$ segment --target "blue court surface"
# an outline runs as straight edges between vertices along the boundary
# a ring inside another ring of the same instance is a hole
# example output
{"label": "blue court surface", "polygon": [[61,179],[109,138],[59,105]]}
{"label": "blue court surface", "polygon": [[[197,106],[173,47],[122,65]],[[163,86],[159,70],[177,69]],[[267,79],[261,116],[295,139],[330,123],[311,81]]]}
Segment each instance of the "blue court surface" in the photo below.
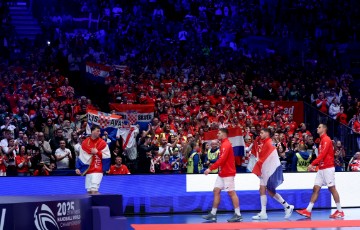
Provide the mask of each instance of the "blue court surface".
{"label": "blue court surface", "polygon": [[[234,227],[234,224],[227,223],[226,220],[231,217],[232,213],[228,213],[219,213],[217,223],[207,223],[200,217],[206,213],[200,214],[187,214],[165,215],[156,215],[134,216],[127,216],[128,229],[135,229],[130,225],[135,224],[138,226],[145,225],[149,226],[149,229],[156,229],[151,227],[152,224],[161,225],[166,225],[173,224],[179,226],[179,223],[185,229],[193,229],[194,224],[203,224],[202,229],[210,228],[214,229],[212,225],[221,223],[217,229],[248,229],[240,227]],[[336,209],[321,209],[313,210],[311,219],[304,218],[294,211],[294,212],[289,220],[284,220],[284,211],[272,211],[268,212],[268,220],[263,222],[282,222],[283,226],[280,228],[250,228],[253,229],[285,229],[308,230],[313,230],[317,229],[326,230],[351,230],[360,229],[360,208],[344,208],[345,216],[344,220],[359,220],[359,227],[323,227],[319,226],[308,228],[286,228],[286,225],[291,222],[326,221],[330,223],[335,220],[330,219],[329,216]],[[250,219],[257,212],[242,212],[243,220],[244,223],[248,222],[255,223],[257,222]],[[230,228],[226,227],[226,224],[228,224]]]}

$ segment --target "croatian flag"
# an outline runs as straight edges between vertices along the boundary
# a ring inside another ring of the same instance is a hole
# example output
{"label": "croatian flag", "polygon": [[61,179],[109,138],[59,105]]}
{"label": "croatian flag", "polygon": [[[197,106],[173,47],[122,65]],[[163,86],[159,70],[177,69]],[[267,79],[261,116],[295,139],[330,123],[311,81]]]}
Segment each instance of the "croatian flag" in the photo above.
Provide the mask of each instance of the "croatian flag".
{"label": "croatian flag", "polygon": [[104,112],[93,110],[88,110],[87,113],[87,122],[86,133],[89,134],[91,133],[91,128],[89,128],[93,125],[99,125],[101,128],[101,133],[107,132],[109,137],[112,141],[116,140],[116,134],[119,128],[123,127],[123,121],[121,116],[119,115],[113,114],[109,114]]}
{"label": "croatian flag", "polygon": [[[92,162],[93,158],[90,147],[85,142],[89,139],[85,139],[80,147],[79,156],[76,161],[76,168],[79,169],[82,175],[85,175],[89,168]],[[105,141],[98,141],[99,145],[96,145],[96,147],[102,154],[102,170],[105,172],[109,170],[110,168],[111,158],[111,154],[108,146]]]}
{"label": "croatian flag", "polygon": [[92,80],[103,81],[105,81],[105,78],[109,76],[112,69],[112,67],[101,64],[100,64],[88,62],[86,64],[86,76]]}
{"label": "croatian flag", "polygon": [[[256,174],[257,176],[262,178],[266,183],[266,185],[267,189],[273,192],[275,192],[276,188],[284,181],[282,168],[278,155],[277,149],[272,145],[266,142],[271,141],[269,138],[263,145],[258,157],[260,157],[259,158],[253,169],[252,173]],[[255,150],[256,152],[256,148],[255,146]]]}
{"label": "croatian flag", "polygon": [[121,116],[123,120],[124,125],[139,125],[140,130],[146,130],[148,129],[148,125],[154,117],[154,112],[155,108],[154,104],[127,104],[109,103],[110,110],[115,110],[115,113]]}
{"label": "croatian flag", "polygon": [[[244,156],[245,149],[244,146],[245,146],[244,139],[242,135],[242,130],[239,128],[230,128],[228,129],[229,133],[228,138],[232,145],[234,153],[234,156]],[[203,140],[204,142],[208,142],[213,140],[217,140],[217,136],[218,130],[211,130],[213,131],[206,132],[205,131]]]}

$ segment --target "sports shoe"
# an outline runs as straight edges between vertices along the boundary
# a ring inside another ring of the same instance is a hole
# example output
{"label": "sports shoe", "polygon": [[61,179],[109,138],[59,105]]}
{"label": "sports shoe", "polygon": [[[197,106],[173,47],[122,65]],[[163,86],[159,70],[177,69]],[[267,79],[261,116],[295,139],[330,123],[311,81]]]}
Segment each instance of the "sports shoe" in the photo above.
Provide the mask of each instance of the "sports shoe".
{"label": "sports shoe", "polygon": [[229,222],[241,222],[243,219],[241,215],[237,215],[236,213],[232,216],[233,217],[227,220]]}
{"label": "sports shoe", "polygon": [[210,211],[208,215],[203,215],[202,218],[209,221],[216,222],[217,220],[217,215],[213,215]]}
{"label": "sports shoe", "polygon": [[328,217],[331,218],[336,219],[339,218],[344,218],[344,213],[342,210],[341,212],[337,210],[333,213],[333,214]]}
{"label": "sports shoe", "polygon": [[265,213],[258,213],[257,215],[252,217],[253,220],[267,220],[268,218],[267,214]]}
{"label": "sports shoe", "polygon": [[310,218],[311,218],[311,212],[310,212],[305,209],[301,209],[303,210],[296,210],[297,213],[305,217]]}
{"label": "sports shoe", "polygon": [[294,209],[294,206],[293,205],[289,205],[289,207],[287,208],[285,208],[285,217],[283,218],[287,219],[290,218]]}

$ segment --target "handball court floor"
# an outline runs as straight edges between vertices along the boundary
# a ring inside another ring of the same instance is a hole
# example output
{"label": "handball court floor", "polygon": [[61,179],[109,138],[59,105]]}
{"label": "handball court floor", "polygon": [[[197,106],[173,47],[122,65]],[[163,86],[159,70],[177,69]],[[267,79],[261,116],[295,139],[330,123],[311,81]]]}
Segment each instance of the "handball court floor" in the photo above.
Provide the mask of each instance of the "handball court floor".
{"label": "handball court floor", "polygon": [[312,217],[311,219],[304,218],[294,211],[291,217],[287,220],[284,219],[284,211],[268,211],[268,221],[252,221],[251,218],[257,212],[242,212],[243,222],[239,223],[227,223],[227,219],[231,217],[233,213],[219,213],[217,223],[207,223],[200,217],[205,214],[195,214],[157,215],[135,216],[127,216],[128,229],[143,230],[190,230],[194,229],[199,230],[209,230],[213,229],[220,230],[232,230],[243,229],[241,230],[254,229],[263,230],[267,229],[276,230],[284,229],[307,230],[356,230],[360,229],[360,208],[344,208],[345,218],[336,220],[329,219],[329,215],[336,210],[334,209],[329,209],[313,210]]}

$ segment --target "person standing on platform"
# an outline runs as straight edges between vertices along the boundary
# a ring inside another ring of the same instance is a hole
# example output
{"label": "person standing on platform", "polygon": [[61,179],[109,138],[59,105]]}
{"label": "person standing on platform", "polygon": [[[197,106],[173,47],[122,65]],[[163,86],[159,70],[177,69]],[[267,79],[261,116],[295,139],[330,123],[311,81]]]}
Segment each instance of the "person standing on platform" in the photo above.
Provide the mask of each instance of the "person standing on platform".
{"label": "person standing on platform", "polygon": [[280,162],[276,148],[272,144],[272,140],[270,137],[271,130],[267,128],[263,128],[260,132],[260,136],[255,140],[254,145],[252,149],[253,153],[257,153],[258,157],[258,160],[255,165],[251,172],[258,176],[260,180],[260,194],[261,212],[251,218],[254,220],[267,220],[268,218],[266,211],[267,199],[266,192],[267,190],[268,194],[283,206],[285,211],[285,217],[286,219],[290,218],[294,208],[294,206],[289,204],[284,200],[280,194],[276,192],[276,188],[283,183],[283,173],[282,166]]}
{"label": "person standing on platform", "polygon": [[229,222],[241,222],[243,219],[240,212],[239,200],[237,195],[235,191],[235,184],[234,179],[236,174],[235,159],[232,145],[228,138],[228,129],[224,128],[220,128],[217,135],[219,140],[221,141],[220,151],[218,160],[207,169],[203,172],[206,176],[214,170],[218,168],[218,176],[215,183],[213,191],[214,197],[212,209],[208,215],[203,216],[204,219],[215,222],[217,221],[217,217],[216,213],[220,202],[220,194],[221,190],[227,191],[228,194],[232,201],[234,208],[235,213],[234,213],[233,217],[227,220]]}
{"label": "person standing on platform", "polygon": [[109,171],[111,160],[111,154],[107,144],[100,136],[100,128],[97,124],[91,127],[91,135],[84,140],[81,145],[79,156],[76,162],[76,174],[81,175],[86,175],[85,184],[86,191],[90,194],[98,194],[98,190],[103,176],[103,172]]}
{"label": "person standing on platform", "polygon": [[329,218],[344,218],[344,213],[341,207],[339,194],[335,186],[335,180],[334,151],[333,142],[327,134],[327,126],[324,124],[320,124],[317,129],[317,133],[318,133],[320,137],[320,141],[319,152],[318,156],[308,167],[308,171],[315,171],[315,169],[318,165],[318,170],[316,176],[314,187],[310,202],[306,209],[298,210],[297,211],[299,214],[308,218],[311,218],[311,212],[315,202],[317,201],[321,187],[326,185],[331,193],[336,204],[337,209]]}

